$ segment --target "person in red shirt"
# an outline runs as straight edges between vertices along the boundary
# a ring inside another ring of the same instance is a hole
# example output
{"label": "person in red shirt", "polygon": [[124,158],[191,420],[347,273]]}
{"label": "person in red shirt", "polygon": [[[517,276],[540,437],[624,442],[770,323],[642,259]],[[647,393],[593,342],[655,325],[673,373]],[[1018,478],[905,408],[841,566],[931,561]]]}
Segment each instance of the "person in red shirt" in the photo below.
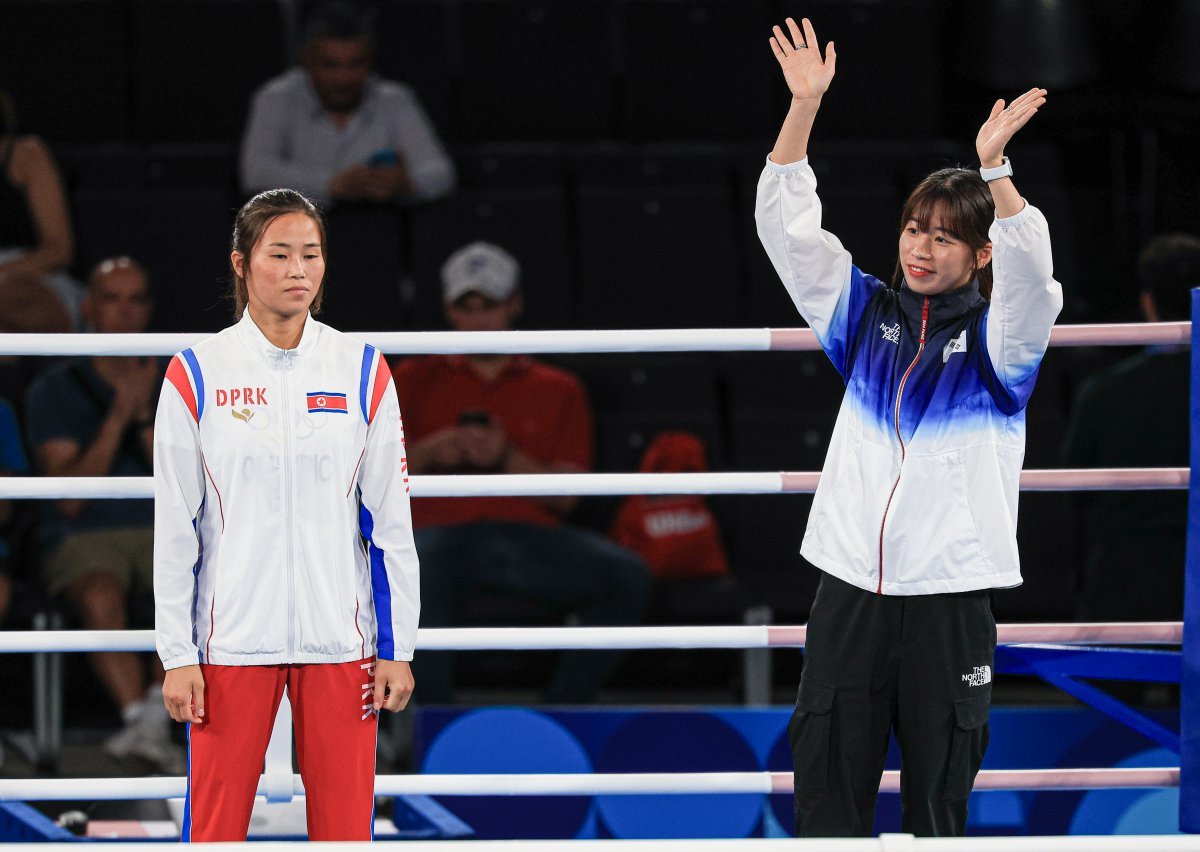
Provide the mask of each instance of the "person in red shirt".
{"label": "person in red shirt", "polygon": [[[642,622],[649,601],[650,571],[638,556],[597,533],[565,522],[578,498],[561,496],[532,498],[498,497],[424,499],[413,502],[413,516],[422,574],[422,627],[454,625],[455,612],[473,595],[502,592],[532,599],[574,616],[584,625],[634,625]],[[528,357],[497,355],[415,357],[401,361],[393,372],[404,420],[412,474],[484,473],[531,474],[586,471],[591,465],[593,422],[584,387],[576,376]],[[478,241],[461,249],[448,259],[441,271],[445,312],[451,328],[460,331],[510,330],[522,308],[518,262],[499,247]],[[622,657],[615,651],[564,652],[542,697],[549,703],[589,703]],[[422,698],[430,704],[453,701],[453,664],[449,654],[428,654],[421,663]]]}

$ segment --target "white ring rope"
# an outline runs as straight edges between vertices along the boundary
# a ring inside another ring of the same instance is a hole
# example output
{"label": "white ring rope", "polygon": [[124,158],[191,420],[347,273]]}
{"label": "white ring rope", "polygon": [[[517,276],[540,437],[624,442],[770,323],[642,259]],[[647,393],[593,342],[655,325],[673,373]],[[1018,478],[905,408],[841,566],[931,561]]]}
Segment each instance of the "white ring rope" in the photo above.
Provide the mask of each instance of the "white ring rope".
{"label": "white ring rope", "polygon": [[[820,472],[724,472],[716,473],[601,473],[493,475],[414,475],[410,479],[413,497],[526,496],[595,496],[665,494],[751,494],[814,493],[820,478]],[[1120,469],[1056,470],[1023,470],[1020,485],[1022,491],[1186,490],[1191,472],[1188,468],[1126,468]],[[145,499],[154,497],[152,477],[0,477],[0,499]]]}
{"label": "white ring rope", "polygon": [[[376,776],[375,794],[383,796],[414,795],[470,796],[593,796],[597,795],[792,794],[794,781],[792,772],[681,772],[677,773],[557,774],[426,774]],[[1164,788],[1179,786],[1179,769],[1175,767],[1150,768],[1017,770],[980,770],[973,789],[980,790],[1074,790]],[[108,800],[161,799],[181,797],[186,793],[186,778],[176,777],[134,778],[0,779],[0,801]],[[882,777],[880,792],[900,792],[900,771],[885,771]],[[293,795],[305,794],[300,775],[293,775]],[[260,779],[257,795],[266,796],[266,776]]]}
{"label": "white ring rope", "polygon": [[[804,647],[807,627],[758,625],[708,626],[419,628],[415,648],[422,651],[498,651],[561,650],[736,649]],[[1007,624],[997,626],[997,641],[999,646],[1041,644],[1066,645],[1180,645],[1183,633],[1183,622]],[[140,652],[155,651],[153,630],[54,630],[46,631],[0,631],[0,653],[64,653],[105,651]]]}
{"label": "white ring rope", "polygon": [[[871,838],[740,838],[664,840],[597,839],[593,840],[462,840],[404,841],[405,852],[559,852],[726,852],[901,852],[1010,852],[1014,849],[1029,852],[1200,852],[1200,837],[1187,835],[1061,836],[946,837],[932,838],[901,834],[882,834]],[[249,843],[226,843],[220,848],[236,852],[299,852],[299,842],[257,840]],[[105,852],[147,852],[161,845],[178,849],[179,841],[103,842]],[[334,852],[375,848],[370,843],[324,842],[320,848]],[[78,843],[38,843],[37,852],[79,852]]]}
{"label": "white ring rope", "polygon": [[[812,330],[801,328],[753,328],[745,329],[584,330],[472,332],[352,332],[355,337],[371,342],[387,354],[521,354],[716,351],[811,351],[820,349]],[[169,355],[196,344],[210,336],[206,333],[146,333],[136,334],[0,334],[0,355],[68,356]],[[1050,338],[1050,346],[1167,345],[1190,345],[1191,326],[1190,322],[1055,325]]]}

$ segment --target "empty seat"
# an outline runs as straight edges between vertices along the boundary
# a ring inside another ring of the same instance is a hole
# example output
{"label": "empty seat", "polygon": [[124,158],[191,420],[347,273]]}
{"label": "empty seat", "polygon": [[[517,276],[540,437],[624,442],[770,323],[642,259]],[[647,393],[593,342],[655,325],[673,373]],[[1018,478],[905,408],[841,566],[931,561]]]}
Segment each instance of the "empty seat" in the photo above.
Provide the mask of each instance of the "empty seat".
{"label": "empty seat", "polygon": [[606,143],[579,147],[574,157],[574,176],[579,187],[586,189],[624,187],[708,187],[724,192],[735,178],[728,147],[720,144],[708,143],[638,145]]}
{"label": "empty seat", "polygon": [[690,412],[716,416],[719,409],[717,366],[712,353],[641,353],[634,355],[615,354],[582,356],[558,360],[581,376],[588,386],[590,398],[597,413]]}
{"label": "empty seat", "polygon": [[[803,12],[814,22],[822,51],[830,40],[836,43],[838,55],[837,75],[829,96],[823,101],[816,131],[819,140],[854,138],[897,139],[927,138],[938,134],[942,112],[940,76],[939,20],[925,0],[896,0],[847,3],[843,0],[814,0],[804,6]],[[786,103],[779,103],[777,120],[782,120]],[[973,47],[978,39],[970,37],[961,41]]]}
{"label": "empty seat", "polygon": [[767,43],[773,18],[767,0],[626,0],[617,5],[623,87],[621,133],[631,139],[726,139],[767,138],[786,109],[778,69]]}
{"label": "empty seat", "polygon": [[1029,89],[1031,80],[1053,91],[1061,91],[1094,81],[1100,73],[1097,44],[1087,4],[1082,0],[985,0],[959,6],[959,28],[951,32],[973,32],[974,38],[957,40],[956,51],[962,71],[970,78],[994,91],[1010,91],[1014,96]]}
{"label": "empty seat", "polygon": [[253,92],[264,82],[285,69],[284,37],[280,5],[276,0],[134,0],[133,9],[134,134],[141,141],[238,141]]}
{"label": "empty seat", "polygon": [[389,331],[404,328],[407,318],[405,265],[406,249],[404,223],[399,207],[369,204],[338,204],[327,212],[327,236],[328,240],[327,283],[321,319],[344,331]]}
{"label": "empty seat", "polygon": [[595,0],[577,0],[567,3],[544,0],[465,0],[460,8],[462,47],[462,74],[457,127],[461,136],[469,140],[589,139],[608,135],[611,94],[608,69],[610,64],[606,5]]}
{"label": "empty seat", "polygon": [[124,138],[128,132],[130,103],[128,89],[130,69],[125,6],[120,0],[3,0],[0,11],[0,88],[8,89],[15,102],[21,131],[36,133],[54,141],[97,142]]}
{"label": "empty seat", "polygon": [[844,391],[844,386],[836,370],[822,352],[745,354],[731,357],[726,369],[727,392],[730,408],[730,439],[733,465],[741,471],[788,470],[811,471],[821,469]]}
{"label": "empty seat", "polygon": [[565,147],[551,143],[501,143],[458,147],[451,153],[457,168],[460,188],[469,189],[521,189],[551,187],[556,188],[563,187],[567,182],[568,159]]}
{"label": "empty seat", "polygon": [[511,253],[521,265],[521,285],[524,297],[524,312],[519,322],[525,328],[564,328],[570,325],[572,289],[568,252],[567,209],[562,189],[546,187],[538,189],[512,189],[465,191],[443,201],[413,210],[411,216],[413,306],[418,327],[429,328],[442,326],[440,268],[451,253],[470,242],[482,239],[496,244]]}
{"label": "empty seat", "polygon": [[710,464],[719,468],[724,451],[720,425],[715,412],[711,413],[678,411],[658,412],[643,411],[631,413],[601,413],[596,416],[596,469],[603,472],[637,472],[643,453],[659,433],[666,431],[683,431],[692,433],[701,439],[707,448]]}
{"label": "empty seat", "polygon": [[819,572],[798,554],[812,498],[805,494],[781,495],[740,495],[734,498],[731,551],[733,569],[742,583],[749,588],[752,598],[771,606],[776,623],[787,624],[801,623],[806,620],[820,576]]}
{"label": "empty seat", "polygon": [[651,189],[580,189],[577,201],[579,256],[583,288],[582,308],[577,318],[579,327],[603,328],[708,327],[728,326],[735,313],[741,286],[733,207],[727,191],[699,187]]}
{"label": "empty seat", "polygon": [[77,267],[85,272],[100,260],[116,255],[131,255],[148,269],[156,302],[151,330],[170,331],[215,331],[231,323],[231,303],[227,298],[230,280],[229,245],[235,209],[232,193],[233,159],[210,150],[181,149],[117,151],[80,156],[75,162],[77,185],[71,196],[77,245]]}
{"label": "empty seat", "polygon": [[381,77],[400,81],[412,87],[441,136],[451,129],[452,90],[455,80],[453,61],[455,45],[451,16],[453,6],[441,0],[393,0],[374,5],[374,28],[376,48],[374,56],[374,69]]}

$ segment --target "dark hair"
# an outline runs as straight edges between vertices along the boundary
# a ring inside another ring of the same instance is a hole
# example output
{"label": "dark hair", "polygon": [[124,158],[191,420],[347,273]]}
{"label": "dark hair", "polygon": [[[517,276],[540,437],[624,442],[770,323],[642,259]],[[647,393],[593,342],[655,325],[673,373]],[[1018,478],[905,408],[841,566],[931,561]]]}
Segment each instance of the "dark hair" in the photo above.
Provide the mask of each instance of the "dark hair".
{"label": "dark hair", "polygon": [[[243,259],[243,268],[248,271],[252,252],[270,224],[280,216],[296,213],[307,214],[316,224],[319,232],[322,256],[327,258],[326,229],[324,218],[313,202],[299,192],[289,189],[274,189],[259,193],[244,204],[236,216],[230,250],[240,253]],[[245,278],[237,273],[231,258],[232,292],[235,320],[240,320],[248,302],[248,292]],[[310,306],[310,313],[314,315],[320,311],[324,293],[323,279]]]}
{"label": "dark hair", "polygon": [[[900,219],[899,227],[901,232],[910,221],[915,221],[922,230],[926,230],[935,213],[940,217],[942,227],[969,246],[973,254],[987,245],[989,241],[988,231],[995,217],[995,205],[986,183],[975,169],[945,168],[932,173],[921,181],[906,200]],[[980,294],[990,300],[993,281],[991,263],[975,270],[978,274]],[[893,278],[893,287],[898,288],[903,280],[903,259],[898,256]]]}
{"label": "dark hair", "polygon": [[309,18],[304,31],[304,45],[308,46],[314,41],[320,39],[331,39],[347,41],[366,39],[373,40],[373,14],[346,0],[334,0],[318,7]]}
{"label": "dark hair", "polygon": [[1142,292],[1150,294],[1162,320],[1189,320],[1191,315],[1191,288],[1200,287],[1200,237],[1179,232],[1155,236],[1139,255],[1138,274]]}

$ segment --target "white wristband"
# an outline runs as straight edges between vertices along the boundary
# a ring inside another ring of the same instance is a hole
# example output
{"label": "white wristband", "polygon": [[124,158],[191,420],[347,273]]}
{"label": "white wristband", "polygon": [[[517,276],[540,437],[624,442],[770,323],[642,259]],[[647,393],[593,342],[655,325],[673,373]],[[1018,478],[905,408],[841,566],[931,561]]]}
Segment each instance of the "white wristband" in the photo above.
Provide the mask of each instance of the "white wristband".
{"label": "white wristband", "polygon": [[1004,155],[1002,164],[1000,166],[988,168],[984,167],[980,168],[979,172],[982,178],[985,182],[989,182],[1013,175],[1013,170],[1008,157]]}

